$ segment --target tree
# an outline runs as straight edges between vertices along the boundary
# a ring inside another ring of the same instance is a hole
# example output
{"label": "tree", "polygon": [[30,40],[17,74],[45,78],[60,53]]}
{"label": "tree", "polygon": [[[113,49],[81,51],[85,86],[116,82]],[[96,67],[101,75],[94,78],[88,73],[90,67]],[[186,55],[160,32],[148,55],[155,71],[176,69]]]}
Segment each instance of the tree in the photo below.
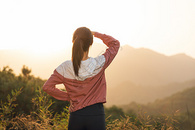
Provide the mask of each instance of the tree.
{"label": "tree", "polygon": [[27,66],[23,65],[23,68],[21,70],[24,77],[28,77],[30,75],[31,71]]}

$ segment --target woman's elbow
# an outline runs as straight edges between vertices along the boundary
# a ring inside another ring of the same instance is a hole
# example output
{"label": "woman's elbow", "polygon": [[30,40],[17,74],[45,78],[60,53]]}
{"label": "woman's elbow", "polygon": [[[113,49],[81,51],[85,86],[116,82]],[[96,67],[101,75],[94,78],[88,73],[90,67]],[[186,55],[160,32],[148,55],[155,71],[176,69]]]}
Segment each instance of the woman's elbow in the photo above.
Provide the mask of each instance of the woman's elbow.
{"label": "woman's elbow", "polygon": [[118,40],[114,43],[116,44],[119,49],[120,46],[120,42]]}
{"label": "woman's elbow", "polygon": [[46,92],[48,87],[47,86],[45,83],[42,88],[42,90]]}

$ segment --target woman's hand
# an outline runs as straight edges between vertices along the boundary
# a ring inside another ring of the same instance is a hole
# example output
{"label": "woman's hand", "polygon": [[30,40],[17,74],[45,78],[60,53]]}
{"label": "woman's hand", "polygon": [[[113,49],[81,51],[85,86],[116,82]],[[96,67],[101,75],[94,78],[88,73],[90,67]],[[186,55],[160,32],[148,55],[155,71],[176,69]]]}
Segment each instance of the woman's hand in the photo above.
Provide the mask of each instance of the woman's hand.
{"label": "woman's hand", "polygon": [[94,35],[96,32],[95,31],[91,31],[92,34]]}

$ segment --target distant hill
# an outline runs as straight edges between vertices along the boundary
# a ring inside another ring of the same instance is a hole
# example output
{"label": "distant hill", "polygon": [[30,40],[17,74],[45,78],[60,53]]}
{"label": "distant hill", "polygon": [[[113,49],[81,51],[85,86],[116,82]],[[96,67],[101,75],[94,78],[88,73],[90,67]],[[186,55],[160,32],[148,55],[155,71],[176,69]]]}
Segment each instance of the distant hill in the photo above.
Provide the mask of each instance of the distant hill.
{"label": "distant hill", "polygon": [[193,87],[191,87],[184,90],[176,93],[170,96],[163,99],[159,99],[153,102],[146,105],[140,105],[134,102],[131,103],[127,105],[123,105],[121,106],[126,112],[130,110],[138,111],[138,107],[144,109],[142,110],[151,114],[156,114],[165,113],[163,114],[167,113],[169,114],[174,113],[177,111],[181,113],[185,113],[188,111],[194,111],[195,109],[195,86]]}
{"label": "distant hill", "polygon": [[140,48],[136,49],[131,47],[127,45],[123,46],[122,46],[116,58],[107,70],[107,74],[108,86],[116,87],[120,85],[122,83],[128,81],[133,83],[139,86],[160,86],[176,82],[184,82],[186,81],[195,79],[195,59],[192,58],[184,54],[180,54],[172,56],[167,56],[145,48]]}
{"label": "distant hill", "polygon": [[119,105],[129,104],[131,102],[136,102],[142,104],[150,103],[155,101],[157,99],[162,99],[166,97],[170,96],[175,93],[182,91],[193,86],[195,86],[195,80],[191,80],[181,83],[174,83],[162,86],[153,87],[151,86],[146,87],[144,86],[139,86],[127,81],[120,84],[119,85],[119,86],[113,88],[109,88],[107,91],[107,101],[106,106]]}

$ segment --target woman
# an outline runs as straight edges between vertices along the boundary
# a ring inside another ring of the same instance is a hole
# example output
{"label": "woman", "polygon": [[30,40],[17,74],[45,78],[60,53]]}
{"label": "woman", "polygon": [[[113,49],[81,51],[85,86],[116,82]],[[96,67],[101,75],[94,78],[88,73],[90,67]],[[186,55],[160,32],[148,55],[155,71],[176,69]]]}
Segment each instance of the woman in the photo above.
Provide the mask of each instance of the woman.
{"label": "woman", "polygon": [[[46,82],[43,87],[43,90],[58,100],[69,101],[70,105],[69,109],[70,113],[68,128],[70,130],[105,130],[105,115],[104,110],[103,103],[106,103],[106,89],[105,70],[109,65],[112,61],[117,53],[120,45],[119,41],[110,36],[96,32],[91,32],[88,28],[84,27],[80,27],[74,32],[72,42],[73,42],[72,53],[72,60],[68,60],[64,62],[56,68],[50,78]],[[93,36],[101,39],[104,44],[108,46],[108,48],[104,54],[94,58],[88,56],[89,48],[93,42]],[[55,87],[56,84],[64,84],[65,88],[66,88],[66,92],[60,90]]]}

